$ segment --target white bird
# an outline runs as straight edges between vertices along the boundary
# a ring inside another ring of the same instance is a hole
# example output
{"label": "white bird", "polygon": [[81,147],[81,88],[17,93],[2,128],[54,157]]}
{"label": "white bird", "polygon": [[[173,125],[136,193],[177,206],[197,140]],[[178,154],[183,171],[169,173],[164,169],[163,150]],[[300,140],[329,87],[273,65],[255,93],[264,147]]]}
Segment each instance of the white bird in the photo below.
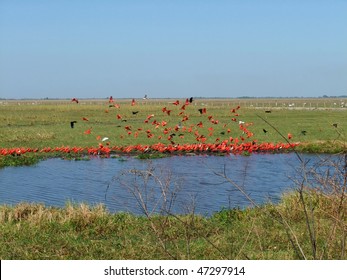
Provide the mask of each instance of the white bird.
{"label": "white bird", "polygon": [[109,138],[108,137],[104,137],[102,140],[102,142],[109,140]]}

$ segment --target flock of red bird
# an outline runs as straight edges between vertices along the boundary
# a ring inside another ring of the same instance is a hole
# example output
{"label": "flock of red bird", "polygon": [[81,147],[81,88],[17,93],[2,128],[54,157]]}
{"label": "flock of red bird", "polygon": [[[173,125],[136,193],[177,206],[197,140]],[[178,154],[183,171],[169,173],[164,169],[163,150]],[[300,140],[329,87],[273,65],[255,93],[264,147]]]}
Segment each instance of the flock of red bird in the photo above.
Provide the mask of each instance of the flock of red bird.
{"label": "flock of red bird", "polygon": [[[109,137],[95,136],[98,143],[97,147],[60,147],[52,148],[48,147],[41,149],[22,148],[0,149],[0,154],[5,155],[9,154],[16,155],[23,154],[29,152],[39,152],[48,153],[53,152],[83,154],[87,153],[92,155],[116,153],[123,153],[140,152],[142,153],[155,151],[163,153],[214,153],[218,152],[222,153],[263,152],[290,149],[297,145],[296,143],[264,143],[258,144],[256,140],[251,140],[253,133],[248,129],[253,123],[246,123],[238,119],[240,106],[230,109],[230,120],[236,124],[240,131],[238,137],[231,137],[231,128],[226,124],[221,123],[211,115],[209,115],[206,107],[197,109],[195,113],[201,115],[201,120],[197,123],[191,123],[186,108],[192,104],[194,98],[190,97],[183,102],[177,100],[162,108],[163,120],[156,120],[154,114],[149,114],[144,120],[144,125],[137,128],[130,123],[117,126],[125,128],[119,138],[130,137],[138,138],[139,133],[145,133],[148,138],[158,137],[159,144],[147,145],[141,144],[137,145],[119,146],[110,146]],[[177,137],[183,139],[187,133],[194,135],[196,143],[190,144],[181,144],[177,143]],[[181,117],[180,121],[173,126],[170,126],[170,118],[164,116],[170,116],[173,114]],[[217,138],[213,137],[215,130],[214,126],[219,124],[223,127],[223,131],[219,134]],[[121,108],[111,96],[108,101],[108,107]],[[207,135],[201,134],[199,130],[205,126],[207,120],[210,126],[207,129]],[[128,122],[118,111],[116,118],[122,122]],[[92,126],[83,132],[87,135],[92,134]],[[131,105],[138,109],[136,100],[132,98]],[[78,122],[74,120],[70,122],[71,129]],[[72,98],[71,102],[79,103],[78,98]],[[137,115],[140,111],[132,111],[132,115]],[[82,121],[89,122],[88,118],[82,117]],[[293,138],[289,132],[288,139]],[[104,111],[108,114],[108,108]]]}

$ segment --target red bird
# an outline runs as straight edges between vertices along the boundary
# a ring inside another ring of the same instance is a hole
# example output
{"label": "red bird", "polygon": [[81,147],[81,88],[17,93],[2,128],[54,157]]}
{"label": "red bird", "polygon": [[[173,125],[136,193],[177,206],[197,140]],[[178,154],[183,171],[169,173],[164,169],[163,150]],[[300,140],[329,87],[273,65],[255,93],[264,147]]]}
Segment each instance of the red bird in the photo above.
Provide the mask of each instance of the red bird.
{"label": "red bird", "polygon": [[74,98],[72,98],[71,102],[74,102],[79,103],[78,99]]}
{"label": "red bird", "polygon": [[136,102],[135,103],[135,99],[132,99],[131,107],[132,106],[134,106]]}
{"label": "red bird", "polygon": [[91,128],[87,129],[84,133],[85,134],[91,134],[91,129],[93,128]]}
{"label": "red bird", "polygon": [[109,101],[109,103],[113,103],[114,101],[112,96],[110,96]]}
{"label": "red bird", "polygon": [[290,133],[288,133],[287,137],[288,135],[288,139],[292,139],[292,134]]}
{"label": "red bird", "polygon": [[199,126],[201,129],[203,127],[203,123],[201,121],[196,125]]}
{"label": "red bird", "polygon": [[82,120],[87,121],[89,121],[89,119],[84,117],[83,116]]}
{"label": "red bird", "polygon": [[179,100],[176,100],[176,101],[171,104],[178,106],[176,105],[179,105]]}

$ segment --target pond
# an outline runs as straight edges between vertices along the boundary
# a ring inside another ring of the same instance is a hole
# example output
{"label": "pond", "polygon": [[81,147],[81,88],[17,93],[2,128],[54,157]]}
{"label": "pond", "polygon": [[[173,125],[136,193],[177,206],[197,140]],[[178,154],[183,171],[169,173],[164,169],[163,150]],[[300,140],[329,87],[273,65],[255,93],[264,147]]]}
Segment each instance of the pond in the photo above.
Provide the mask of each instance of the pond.
{"label": "pond", "polygon": [[[222,156],[178,156],[149,160],[141,160],[133,157],[103,158],[96,157],[89,160],[73,160],[53,159],[45,160],[34,166],[24,167],[8,167],[0,170],[0,203],[13,205],[22,202],[29,202],[42,203],[49,206],[65,206],[68,202],[77,203],[83,202],[92,205],[103,203],[109,211],[114,212],[124,211],[139,214],[146,212],[168,213],[166,212],[185,213],[193,211],[200,214],[209,215],[224,208],[230,208],[251,206],[250,198],[256,205],[268,202],[278,202],[282,194],[298,186],[296,181],[300,174],[300,162],[294,152],[285,154],[253,154],[249,156],[234,155]],[[317,157],[312,155],[305,155],[305,161],[312,162],[317,162]]]}

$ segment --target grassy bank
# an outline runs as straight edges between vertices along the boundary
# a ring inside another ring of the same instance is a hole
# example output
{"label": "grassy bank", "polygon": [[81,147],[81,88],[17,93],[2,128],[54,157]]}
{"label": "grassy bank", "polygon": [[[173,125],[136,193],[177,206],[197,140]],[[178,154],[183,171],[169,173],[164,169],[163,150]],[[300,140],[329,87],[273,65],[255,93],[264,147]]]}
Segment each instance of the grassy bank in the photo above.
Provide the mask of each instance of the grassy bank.
{"label": "grassy bank", "polygon": [[0,259],[6,259],[303,259],[347,259],[346,236],[346,201],[342,203],[343,211],[338,211],[341,216],[337,216],[338,204],[330,204],[336,198],[312,194],[306,198],[307,203],[315,203],[314,226],[316,250],[314,255],[304,212],[298,193],[285,196],[278,205],[264,205],[259,208],[223,210],[209,217],[193,215],[179,216],[136,216],[124,213],[110,214],[101,206],[93,208],[83,205],[68,205],[62,209],[46,207],[39,205],[21,204],[14,207],[0,206]]}

